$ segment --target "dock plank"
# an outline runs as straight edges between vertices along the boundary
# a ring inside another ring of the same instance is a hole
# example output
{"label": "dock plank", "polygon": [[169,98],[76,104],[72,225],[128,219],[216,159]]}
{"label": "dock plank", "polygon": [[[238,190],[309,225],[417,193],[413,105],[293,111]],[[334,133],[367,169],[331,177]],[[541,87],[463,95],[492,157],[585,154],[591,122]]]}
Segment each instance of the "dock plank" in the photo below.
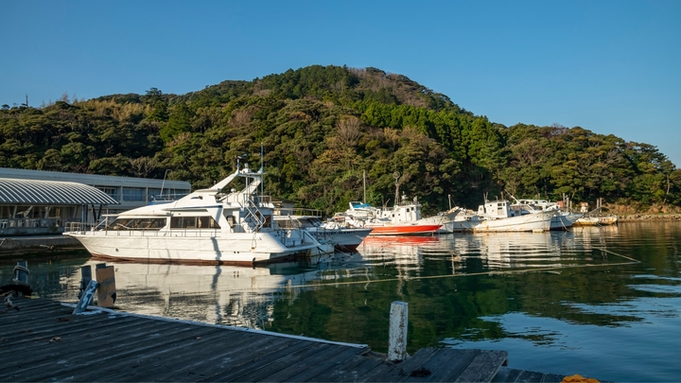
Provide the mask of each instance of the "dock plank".
{"label": "dock plank", "polygon": [[404,361],[400,362],[386,362],[386,365],[383,369],[371,372],[366,378],[366,381],[386,382],[387,381],[399,381],[412,371],[418,368],[437,352],[437,348],[425,348],[417,351],[415,354]]}
{"label": "dock plank", "polygon": [[410,382],[426,381],[431,382],[446,382],[451,381],[457,377],[461,372],[465,370],[470,363],[476,356],[480,354],[481,350],[466,350],[458,349],[442,348],[437,350],[436,354],[425,362],[420,368],[420,371],[416,370],[411,372],[405,381]]}
{"label": "dock plank", "polygon": [[317,375],[309,380],[313,382],[327,382],[350,381],[356,382],[361,381],[359,377],[366,377],[371,372],[375,371],[381,367],[386,365],[384,355],[379,356],[370,351],[361,355],[357,355],[339,363],[323,374]]}
{"label": "dock plank", "polygon": [[339,351],[331,347],[327,347],[329,352],[321,352],[313,358],[310,358],[307,362],[311,363],[311,366],[302,370],[294,368],[294,366],[291,366],[287,369],[294,373],[282,381],[294,382],[309,381],[319,375],[324,375],[329,371],[336,369],[340,366],[351,361],[348,359],[363,353],[365,350],[349,348]]}
{"label": "dock plank", "polygon": [[[247,380],[256,381],[267,380],[268,377],[291,364],[291,358],[300,353],[303,353],[312,347],[312,344],[305,342],[295,342],[279,349],[266,355],[260,355],[250,363],[241,365],[229,371],[229,376],[235,381]],[[214,381],[219,380],[221,376],[217,375],[208,379]]]}
{"label": "dock plank", "polygon": [[481,381],[490,382],[496,374],[501,366],[505,365],[507,360],[508,354],[506,351],[488,351],[479,353],[464,371],[459,376],[456,380],[456,382],[477,382]]}

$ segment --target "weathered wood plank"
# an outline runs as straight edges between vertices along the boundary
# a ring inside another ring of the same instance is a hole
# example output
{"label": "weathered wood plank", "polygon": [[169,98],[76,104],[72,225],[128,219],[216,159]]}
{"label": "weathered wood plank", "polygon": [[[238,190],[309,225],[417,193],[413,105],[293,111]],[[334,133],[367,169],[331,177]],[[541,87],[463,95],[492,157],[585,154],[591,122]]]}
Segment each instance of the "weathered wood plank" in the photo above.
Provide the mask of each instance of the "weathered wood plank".
{"label": "weathered wood plank", "polygon": [[[70,350],[68,357],[59,356],[58,364],[48,371],[43,370],[43,374],[32,375],[33,381],[42,381],[49,378],[55,378],[60,381],[77,373],[85,380],[91,380],[90,376],[97,378],[103,376],[103,369],[115,368],[119,366],[124,366],[129,362],[129,358],[139,353],[146,353],[158,348],[166,347],[175,342],[178,337],[182,337],[186,333],[196,333],[195,329],[188,327],[165,326],[166,328],[145,336],[135,335],[111,339],[108,344],[95,334],[83,342],[87,344],[88,353],[78,353],[77,340],[70,345],[60,342],[54,344],[55,346]],[[65,335],[62,339],[69,337]]]}
{"label": "weathered wood plank", "polygon": [[542,382],[551,383],[561,383],[565,376],[566,375],[548,373],[550,374],[545,374],[543,378],[542,377]]}
{"label": "weathered wood plank", "polygon": [[[146,363],[138,362],[145,367],[129,376],[129,381],[194,381],[208,377],[210,373],[220,371],[232,355],[238,354],[244,349],[231,347],[227,334],[217,334],[209,340],[201,339],[194,347],[181,347],[172,349],[170,353],[177,354],[182,358],[173,362],[167,362],[163,359],[151,361]],[[239,335],[249,335],[250,342],[256,347],[268,341],[260,338],[255,334],[246,334],[240,333]]]}
{"label": "weathered wood plank", "polygon": [[[3,336],[3,343],[11,347],[0,349],[0,358],[4,358],[5,354],[13,354],[17,351],[11,348],[20,348],[22,352],[29,353],[32,347],[42,347],[36,342],[44,339],[48,340],[66,334],[73,336],[91,337],[93,333],[96,334],[103,330],[112,331],[113,326],[110,318],[103,321],[78,322],[78,321],[62,322],[58,320],[53,320],[46,324],[39,326],[21,327],[21,331],[10,334],[6,337]],[[122,320],[115,323],[116,331],[125,331],[140,324],[132,318],[123,318]],[[8,334],[4,331],[3,334]]]}
{"label": "weathered wood plank", "polygon": [[[317,376],[325,374],[329,371],[336,369],[341,365],[344,365],[349,362],[351,358],[367,350],[348,348],[340,349],[338,346],[328,347],[333,352],[332,357],[326,357],[321,355],[323,359],[317,362],[315,360],[311,360],[312,365],[308,368],[297,372],[282,381],[297,382],[306,382],[311,380]],[[292,366],[288,369],[293,369]]]}
{"label": "weathered wood plank", "polygon": [[315,382],[355,381],[360,381],[359,377],[367,376],[370,371],[374,371],[379,365],[384,364],[385,359],[385,355],[376,356],[371,352],[370,352],[352,357],[345,361],[340,362],[323,373],[311,378],[310,381]]}
{"label": "weathered wood plank", "polygon": [[173,372],[170,376],[181,373],[179,366],[190,366],[191,360],[199,360],[203,363],[209,353],[200,352],[196,352],[194,343],[200,343],[203,348],[207,350],[211,348],[211,341],[217,345],[223,345],[229,338],[231,334],[225,334],[219,329],[215,329],[205,328],[206,332],[201,335],[196,335],[192,338],[187,338],[169,346],[145,353],[137,354],[132,357],[127,369],[121,369],[107,374],[101,381],[121,381],[125,380],[136,381],[147,381],[154,380],[159,376]]}
{"label": "weathered wood plank", "polygon": [[526,371],[522,371],[521,373],[516,380],[516,382],[521,383],[540,382],[542,381],[545,374],[538,372]]}
{"label": "weathered wood plank", "polygon": [[[140,381],[157,380],[156,376],[160,378],[164,376],[169,377],[184,370],[192,370],[198,367],[203,368],[210,361],[219,357],[214,350],[223,350],[231,344],[243,339],[244,334],[230,331],[226,332],[216,328],[211,331],[201,336],[200,339],[195,339],[197,344],[187,344],[186,347],[172,348],[168,347],[155,353],[143,354],[137,355],[134,366],[143,366],[142,369],[135,370],[134,378]],[[198,353],[195,346],[201,347]],[[113,375],[112,378],[115,378],[119,375]]]}
{"label": "weathered wood plank", "polygon": [[314,364],[332,356],[334,353],[338,352],[338,349],[328,344],[313,344],[312,346],[301,351],[292,356],[289,365],[271,375],[264,378],[263,380],[268,381],[282,382],[291,376],[300,371],[308,368]]}
{"label": "weathered wood plank", "polygon": [[524,371],[510,368],[504,368],[502,367],[497,373],[492,380],[492,382],[497,383],[512,383],[516,382],[518,377]]}
{"label": "weathered wood plank", "polygon": [[389,381],[400,381],[413,370],[417,369],[437,352],[438,348],[425,348],[417,351],[414,355],[399,363],[388,362],[386,365],[387,371],[384,369],[373,372],[366,377],[366,381],[380,381],[384,382]]}
{"label": "weathered wood plank", "polygon": [[[206,377],[203,381],[229,381],[231,374],[234,369],[236,374],[240,374],[239,367],[249,363],[255,359],[263,346],[273,341],[269,336],[264,336],[261,334],[254,334],[256,336],[251,343],[237,349],[228,349],[220,353],[223,357],[212,366],[207,366],[205,373]],[[278,339],[285,342],[289,345],[294,344],[287,341],[286,337]],[[307,350],[311,347],[315,347],[313,343],[308,347],[304,347],[303,350]]]}
{"label": "weathered wood plank", "polygon": [[505,351],[499,351],[491,350],[489,351],[484,351],[479,354],[475,358],[456,380],[458,382],[490,382],[494,376],[502,365],[504,365],[509,354]]}
{"label": "weathered wood plank", "polygon": [[222,376],[218,375],[211,377],[211,380],[219,380],[223,377],[229,376],[230,380],[235,381],[267,381],[268,377],[289,366],[297,360],[297,355],[305,352],[313,346],[313,343],[299,341],[292,344],[289,343],[284,347],[264,355],[260,355],[249,363],[243,364],[232,369]]}
{"label": "weathered wood plank", "polygon": [[473,359],[483,351],[481,350],[464,350],[460,349],[440,348],[434,356],[427,360],[419,369],[411,371],[408,377],[403,381],[412,382],[426,381],[433,382],[445,382],[454,380],[461,372],[465,370]]}
{"label": "weathered wood plank", "polygon": [[365,357],[363,361],[352,369],[348,369],[346,374],[338,374],[336,379],[330,379],[330,381],[339,382],[369,382],[374,381],[368,378],[374,374],[386,373],[393,368],[392,363],[386,362],[387,360],[370,357]]}

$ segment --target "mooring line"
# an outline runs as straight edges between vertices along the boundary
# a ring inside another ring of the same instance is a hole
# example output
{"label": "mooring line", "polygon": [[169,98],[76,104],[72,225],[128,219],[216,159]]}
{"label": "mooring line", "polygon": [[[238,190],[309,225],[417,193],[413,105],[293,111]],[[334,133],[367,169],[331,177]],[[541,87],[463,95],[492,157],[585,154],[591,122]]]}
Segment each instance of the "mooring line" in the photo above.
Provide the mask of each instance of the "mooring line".
{"label": "mooring line", "polygon": [[510,270],[493,270],[482,272],[441,275],[427,276],[419,276],[383,279],[355,281],[313,281],[313,283],[309,283],[297,285],[289,285],[285,288],[300,288],[311,287],[334,286],[362,284],[379,283],[401,281],[414,281],[432,279],[457,278],[477,276],[485,276],[521,274],[525,273],[553,271],[568,269],[588,268],[610,266],[622,266],[640,263],[640,261],[604,248],[596,247],[591,248],[626,259],[629,262],[623,262],[599,264],[587,264],[566,266],[530,268]]}

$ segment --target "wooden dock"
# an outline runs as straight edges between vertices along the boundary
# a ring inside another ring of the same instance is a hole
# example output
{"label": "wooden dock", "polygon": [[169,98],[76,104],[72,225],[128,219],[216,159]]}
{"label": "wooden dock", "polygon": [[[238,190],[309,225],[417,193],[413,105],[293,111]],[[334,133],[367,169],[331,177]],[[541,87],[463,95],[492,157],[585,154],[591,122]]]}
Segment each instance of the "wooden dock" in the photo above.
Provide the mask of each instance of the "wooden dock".
{"label": "wooden dock", "polygon": [[388,362],[384,355],[372,352],[367,345],[341,343],[268,332],[131,314],[107,310],[89,310],[83,314],[73,315],[73,306],[44,299],[12,298],[19,310],[2,307],[0,314],[0,382],[66,381],[131,382],[149,381],[216,382],[220,381],[317,382],[389,382],[404,381],[408,382],[439,381],[444,382],[561,381],[563,375],[548,375],[504,368],[507,358],[506,351],[467,350],[443,348],[424,348],[401,363]]}

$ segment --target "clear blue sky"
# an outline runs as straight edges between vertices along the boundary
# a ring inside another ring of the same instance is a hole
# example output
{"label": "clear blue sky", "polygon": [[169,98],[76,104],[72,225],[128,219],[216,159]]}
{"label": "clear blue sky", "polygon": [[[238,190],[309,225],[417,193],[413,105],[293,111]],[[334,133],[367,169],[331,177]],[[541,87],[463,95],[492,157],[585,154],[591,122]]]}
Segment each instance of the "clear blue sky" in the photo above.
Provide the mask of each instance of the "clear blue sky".
{"label": "clear blue sky", "polygon": [[0,33],[3,37],[0,59],[0,104],[22,104],[28,94],[30,105],[37,107],[63,97],[86,99],[117,93],[144,93],[154,86],[165,93],[182,94],[227,80],[248,80],[311,65],[345,65],[356,68],[373,67],[408,77],[433,90],[446,95],[463,108],[509,127],[519,122],[544,126],[556,123],[569,127],[579,126],[600,134],[613,134],[626,140],[652,144],[681,167],[681,0],[644,1],[610,0],[568,1],[426,1],[253,1],[153,1],[63,1],[5,0],[0,3]]}

